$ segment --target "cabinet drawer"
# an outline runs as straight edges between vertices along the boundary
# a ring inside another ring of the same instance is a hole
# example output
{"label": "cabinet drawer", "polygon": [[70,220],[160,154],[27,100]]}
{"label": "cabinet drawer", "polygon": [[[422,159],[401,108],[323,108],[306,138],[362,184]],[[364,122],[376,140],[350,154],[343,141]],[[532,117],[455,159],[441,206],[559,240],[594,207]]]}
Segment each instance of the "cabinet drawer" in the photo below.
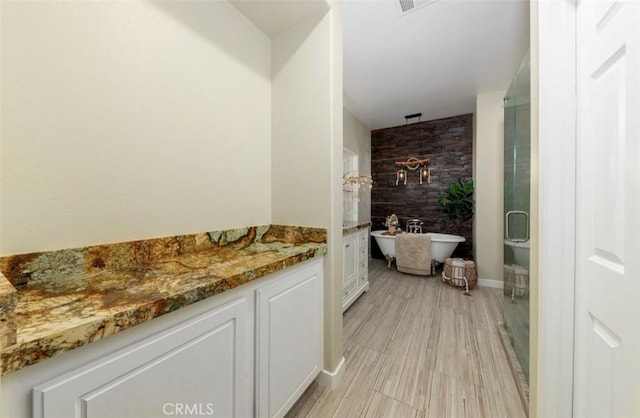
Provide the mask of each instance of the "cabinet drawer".
{"label": "cabinet drawer", "polygon": [[368,280],[367,279],[368,277],[365,271],[364,273],[360,274],[358,278],[358,287],[362,287]]}
{"label": "cabinet drawer", "polygon": [[358,258],[361,259],[366,259],[368,255],[368,234],[366,230],[364,231],[359,233],[358,236],[357,244],[358,248]]}
{"label": "cabinet drawer", "polygon": [[344,284],[343,291],[343,299],[345,300],[350,297],[357,288],[358,286],[358,280],[353,280],[345,285]]}

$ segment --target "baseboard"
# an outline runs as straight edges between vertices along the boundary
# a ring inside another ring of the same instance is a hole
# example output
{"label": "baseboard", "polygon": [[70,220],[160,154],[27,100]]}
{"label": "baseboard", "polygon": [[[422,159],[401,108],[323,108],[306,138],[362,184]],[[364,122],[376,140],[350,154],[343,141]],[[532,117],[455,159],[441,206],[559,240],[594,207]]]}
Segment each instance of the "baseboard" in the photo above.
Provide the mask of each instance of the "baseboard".
{"label": "baseboard", "polygon": [[504,282],[502,281],[490,279],[479,278],[478,281],[478,286],[493,288],[503,289],[504,285]]}
{"label": "baseboard", "polygon": [[330,389],[334,390],[338,385],[344,373],[345,362],[345,358],[343,357],[334,371],[322,370],[317,377],[316,380],[319,384]]}

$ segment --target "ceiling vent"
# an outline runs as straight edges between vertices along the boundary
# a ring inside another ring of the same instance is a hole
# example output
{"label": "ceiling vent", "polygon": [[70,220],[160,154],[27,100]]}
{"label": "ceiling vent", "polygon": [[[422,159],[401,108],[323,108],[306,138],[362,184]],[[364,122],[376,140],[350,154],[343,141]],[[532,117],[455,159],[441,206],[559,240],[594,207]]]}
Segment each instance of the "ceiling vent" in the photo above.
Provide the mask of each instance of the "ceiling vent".
{"label": "ceiling vent", "polygon": [[398,0],[397,3],[399,5],[400,15],[404,15],[434,3],[439,0]]}

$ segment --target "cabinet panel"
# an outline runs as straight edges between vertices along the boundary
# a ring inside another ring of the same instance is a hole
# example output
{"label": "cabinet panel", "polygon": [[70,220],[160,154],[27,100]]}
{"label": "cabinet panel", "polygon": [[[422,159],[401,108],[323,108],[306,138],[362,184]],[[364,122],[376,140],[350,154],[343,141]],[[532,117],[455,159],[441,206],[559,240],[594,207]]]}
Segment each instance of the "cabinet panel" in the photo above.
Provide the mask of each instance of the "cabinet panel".
{"label": "cabinet panel", "polygon": [[365,292],[366,291],[368,291],[368,280],[367,273],[365,272],[361,274],[360,274],[358,278],[358,287],[361,287],[359,288],[366,286]]}
{"label": "cabinet panel", "polygon": [[191,412],[186,415],[199,415],[248,417],[252,414],[251,367],[251,349],[248,340],[249,302],[245,297],[219,307],[208,313],[187,321],[156,336],[142,341],[34,388],[34,417],[58,418],[79,417],[95,418],[126,417],[137,418],[176,415],[176,411]]}
{"label": "cabinet panel", "polygon": [[358,244],[359,246],[363,244],[364,244],[365,249],[367,247],[368,237],[368,229],[364,229],[359,232],[358,233]]}
{"label": "cabinet panel", "polygon": [[357,273],[357,259],[358,255],[357,250],[357,236],[354,234],[347,236],[343,238],[343,283],[345,284],[349,282],[355,278]]}
{"label": "cabinet panel", "polygon": [[[363,293],[369,290],[368,277],[368,229],[364,229],[354,233],[343,237],[344,272],[343,281],[343,312]],[[354,244],[355,243],[355,250],[353,254],[348,251]],[[352,261],[355,267],[352,272]]]}
{"label": "cabinet panel", "polygon": [[283,416],[309,385],[322,369],[323,354],[322,303],[322,264],[317,262],[261,288],[256,291],[257,308],[256,333],[256,416],[261,417],[276,417]]}

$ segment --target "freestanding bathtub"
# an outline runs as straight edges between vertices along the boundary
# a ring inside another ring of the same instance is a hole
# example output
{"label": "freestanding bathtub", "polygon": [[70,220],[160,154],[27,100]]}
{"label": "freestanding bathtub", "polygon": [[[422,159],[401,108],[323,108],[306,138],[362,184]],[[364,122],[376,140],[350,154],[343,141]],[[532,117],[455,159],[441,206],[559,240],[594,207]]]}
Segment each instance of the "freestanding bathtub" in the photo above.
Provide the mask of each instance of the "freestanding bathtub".
{"label": "freestanding bathtub", "polygon": [[[512,263],[528,269],[529,267],[530,243],[529,241],[524,242],[520,242],[512,241],[506,239],[504,240],[505,248],[505,259],[509,259],[509,255],[511,256],[510,261],[511,259]],[[509,254],[509,250],[512,252]]]}
{"label": "freestanding bathtub", "polygon": [[[441,263],[444,263],[446,259],[450,257],[459,243],[465,241],[465,238],[461,236],[451,234],[433,233],[429,232],[425,234],[431,237],[431,258]],[[371,236],[375,237],[375,239],[382,252],[389,261],[395,258],[395,235],[383,235],[385,230],[371,231]]]}

